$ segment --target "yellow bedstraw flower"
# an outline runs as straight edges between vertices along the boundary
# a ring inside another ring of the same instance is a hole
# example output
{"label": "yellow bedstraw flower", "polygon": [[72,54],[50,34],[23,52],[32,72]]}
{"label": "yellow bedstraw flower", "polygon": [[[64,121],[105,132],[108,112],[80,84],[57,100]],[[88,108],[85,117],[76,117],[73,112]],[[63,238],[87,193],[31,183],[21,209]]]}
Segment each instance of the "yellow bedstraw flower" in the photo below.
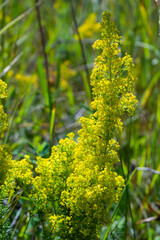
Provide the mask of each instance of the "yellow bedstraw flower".
{"label": "yellow bedstraw flower", "polygon": [[19,73],[15,75],[15,78],[18,82],[19,86],[21,89],[21,91],[22,89],[25,93],[26,87],[33,86],[35,88],[37,88],[38,84],[37,75],[38,74],[34,73],[31,75],[26,75]]}
{"label": "yellow bedstraw flower", "polygon": [[4,98],[7,97],[7,84],[0,79],[0,98]]}
{"label": "yellow bedstraw flower", "polygon": [[11,168],[11,161],[12,157],[10,152],[9,147],[8,147],[5,145],[0,145],[0,186],[3,185],[6,179],[6,177],[10,168]]}
{"label": "yellow bedstraw flower", "polygon": [[49,228],[54,238],[59,237],[62,239],[96,239],[103,223],[107,224],[110,220],[109,215],[109,210],[113,202],[117,202],[122,190],[124,186],[124,179],[116,173],[114,167],[119,160],[118,155],[119,143],[116,142],[116,137],[120,135],[122,131],[123,125],[121,118],[125,114],[133,115],[137,102],[133,94],[134,86],[133,64],[130,56],[126,54],[123,58],[120,58],[118,46],[120,42],[120,38],[116,27],[111,20],[110,14],[104,13],[101,27],[102,35],[102,39],[95,42],[93,47],[102,51],[101,55],[96,58],[95,65],[91,77],[91,84],[93,88],[93,100],[91,103],[94,113],[87,118],[82,117],[80,121],[82,124],[82,128],[79,132],[78,143],[74,142],[72,133],[64,140],[60,140],[59,145],[53,147],[51,156],[47,159],[37,158],[38,167],[36,168],[37,176],[33,182],[33,188],[31,196],[37,203],[42,211],[48,216]]}
{"label": "yellow bedstraw flower", "polygon": [[[97,19],[96,13],[91,13],[81,26],[78,29],[78,30],[82,39],[87,38],[92,38],[95,33],[99,32],[100,28],[100,23],[97,23],[96,21],[96,17]],[[74,39],[78,39],[77,35],[73,36],[76,38]]]}
{"label": "yellow bedstraw flower", "polygon": [[32,169],[33,167],[31,163],[30,158],[28,155],[25,155],[25,158],[19,161],[17,161],[19,160],[13,161],[13,171],[12,169],[13,173],[14,179],[16,179],[17,184],[21,187],[23,187],[23,188],[28,186],[28,185],[32,183],[33,179],[32,178]]}
{"label": "yellow bedstraw flower", "polygon": [[[58,145],[53,147],[51,155],[48,159],[37,157],[36,177],[32,177],[32,165],[27,155],[22,161],[13,161],[12,182],[13,187],[16,184],[23,189],[28,189],[28,195],[33,202],[37,212],[43,214],[45,221],[45,232],[52,237],[49,239],[57,239],[66,240],[70,239],[79,240],[95,239],[99,238],[100,229],[105,222],[106,226],[110,221],[109,210],[113,203],[118,201],[124,186],[124,179],[115,172],[115,165],[119,160],[118,155],[119,143],[115,140],[121,133],[123,128],[122,117],[133,114],[136,107],[137,101],[133,94],[135,78],[133,74],[133,65],[131,57],[126,54],[122,59],[119,55],[120,51],[119,46],[121,37],[118,34],[117,28],[112,21],[109,13],[104,12],[101,26],[102,38],[94,43],[93,48],[101,51],[101,54],[96,58],[94,67],[91,77],[91,84],[93,88],[93,101],[90,103],[94,113],[87,118],[82,117],[80,121],[82,125],[77,142],[73,140],[74,134],[70,133],[65,140],[60,140]],[[0,149],[0,162],[4,150],[3,145]],[[3,96],[5,90],[0,94]]]}
{"label": "yellow bedstraw flower", "polygon": [[[7,116],[3,109],[3,107],[4,106],[0,105],[0,138],[2,138],[4,132],[7,128],[8,124],[7,123]],[[5,82],[3,82],[0,78],[0,98],[4,98],[7,97],[7,86]]]}
{"label": "yellow bedstraw flower", "polygon": [[3,107],[4,106],[0,105],[0,139],[3,135],[3,132],[7,129],[8,125],[7,120],[7,116],[3,109]]}
{"label": "yellow bedstraw flower", "polygon": [[[7,196],[11,194],[13,188],[11,183],[10,185],[11,180],[10,177],[10,170],[12,167],[12,156],[10,150],[10,148],[6,145],[1,145],[0,143],[0,201],[2,197],[3,196]],[[4,112],[3,107],[4,106],[0,105],[0,141],[1,141],[5,130],[6,130],[8,125],[7,120],[7,114]],[[4,98],[7,97],[7,86],[5,82],[3,82],[0,78],[0,98]]]}

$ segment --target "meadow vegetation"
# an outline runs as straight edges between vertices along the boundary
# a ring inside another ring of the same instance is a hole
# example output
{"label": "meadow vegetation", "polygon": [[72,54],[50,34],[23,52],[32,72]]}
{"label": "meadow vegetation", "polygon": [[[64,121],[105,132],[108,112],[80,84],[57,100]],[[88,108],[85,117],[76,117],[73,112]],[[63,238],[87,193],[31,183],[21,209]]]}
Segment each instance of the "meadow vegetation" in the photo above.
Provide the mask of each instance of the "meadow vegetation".
{"label": "meadow vegetation", "polygon": [[127,1],[81,0],[76,2],[71,0],[43,1],[6,1],[0,4],[0,79],[0,145],[0,239],[49,239],[98,239],[102,240],[111,239],[159,239],[160,233],[158,222],[160,218],[159,182],[160,168],[160,95],[159,90],[160,68],[160,42],[158,21],[159,15],[159,2],[149,0],[137,1]]}

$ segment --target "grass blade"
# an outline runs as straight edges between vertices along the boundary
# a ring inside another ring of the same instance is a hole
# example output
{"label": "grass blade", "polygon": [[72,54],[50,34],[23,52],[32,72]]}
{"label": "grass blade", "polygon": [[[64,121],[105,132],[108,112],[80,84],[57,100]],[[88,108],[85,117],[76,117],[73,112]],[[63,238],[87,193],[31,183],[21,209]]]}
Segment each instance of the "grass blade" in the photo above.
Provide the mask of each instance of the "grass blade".
{"label": "grass blade", "polygon": [[49,93],[48,86],[45,73],[44,71],[43,62],[43,58],[39,57],[37,63],[38,72],[39,76],[40,83],[44,97],[46,106],[49,108]]}

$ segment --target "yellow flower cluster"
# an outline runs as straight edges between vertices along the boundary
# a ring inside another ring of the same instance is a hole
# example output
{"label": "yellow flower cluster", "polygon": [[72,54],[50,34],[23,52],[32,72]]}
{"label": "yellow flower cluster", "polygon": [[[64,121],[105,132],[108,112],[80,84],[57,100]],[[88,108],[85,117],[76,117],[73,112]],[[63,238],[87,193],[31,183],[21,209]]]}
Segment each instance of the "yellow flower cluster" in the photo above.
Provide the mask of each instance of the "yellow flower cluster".
{"label": "yellow flower cluster", "polygon": [[82,128],[79,132],[79,137],[77,143],[73,141],[73,136],[72,132],[65,140],[60,140],[59,145],[53,147],[51,156],[47,159],[39,158],[37,160],[38,167],[36,169],[37,175],[33,180],[33,189],[30,196],[36,204],[40,211],[44,212],[49,223],[49,229],[54,237],[60,237],[60,239],[96,239],[103,223],[107,224],[110,220],[109,213],[110,206],[117,201],[124,186],[124,179],[116,173],[114,167],[119,160],[117,152],[119,148],[119,143],[115,140],[117,136],[121,134],[123,125],[121,119],[124,114],[132,115],[136,106],[136,100],[133,94],[134,86],[133,64],[130,55],[125,55],[122,59],[119,55],[120,51],[118,47],[120,40],[117,29],[111,19],[110,14],[104,13],[103,20],[101,25],[102,35],[102,39],[95,42],[93,47],[102,50],[101,55],[97,57],[91,77],[91,84],[93,87],[93,99],[91,106],[94,111],[88,118],[81,117]]}
{"label": "yellow flower cluster", "polygon": [[38,84],[37,78],[37,74],[35,73],[34,73],[31,75],[26,75],[19,73],[18,72],[15,76],[15,78],[18,82],[18,84],[23,95],[25,92],[27,87],[28,88],[30,87],[37,88]]}
{"label": "yellow flower cluster", "polygon": [[[124,179],[115,172],[115,164],[119,161],[118,154],[119,144],[115,139],[121,134],[123,126],[121,119],[127,113],[131,116],[134,112],[137,101],[133,94],[134,86],[133,64],[130,56],[126,54],[122,59],[120,56],[120,52],[119,48],[120,38],[115,24],[112,22],[110,14],[105,12],[101,23],[102,39],[95,42],[93,48],[101,50],[101,55],[96,58],[95,65],[91,77],[91,84],[93,88],[93,100],[90,105],[94,112],[88,118],[82,117],[80,121],[82,125],[77,142],[73,140],[74,134],[70,133],[65,140],[60,140],[58,145],[52,148],[51,156],[47,159],[39,157],[37,159],[37,166],[35,170],[35,177],[33,177],[32,170],[32,165],[27,155],[22,161],[12,161],[12,168],[9,172],[10,177],[8,181],[11,191],[17,186],[25,190],[27,189],[27,194],[33,202],[37,212],[42,214],[45,219],[45,230],[51,235],[50,239],[72,239],[76,240],[81,239],[97,239],[99,236],[100,229],[103,224],[108,224],[110,220],[109,214],[109,210],[113,202],[117,202],[124,186]],[[10,155],[6,155],[4,146],[0,146],[0,161],[2,161],[6,170],[6,164],[10,165]],[[2,184],[5,182],[6,172],[4,171],[0,180]],[[5,95],[4,89],[0,96]],[[8,164],[4,159],[9,160]]]}
{"label": "yellow flower cluster", "polygon": [[0,137],[2,137],[4,132],[7,128],[8,124],[7,123],[7,116],[3,109],[3,107],[4,106],[0,105]]}
{"label": "yellow flower cluster", "polygon": [[6,180],[6,176],[8,172],[8,171],[11,167],[11,158],[12,160],[11,154],[9,149],[10,148],[5,145],[0,145],[0,186],[3,185],[5,180]]}
{"label": "yellow flower cluster", "polygon": [[[2,194],[3,195],[7,195],[10,191],[10,186],[8,185],[7,184],[6,180],[8,179],[10,168],[11,170],[12,164],[12,158],[10,150],[8,146],[1,144],[0,145],[0,198]],[[8,124],[7,123],[7,116],[3,109],[3,107],[4,106],[0,105],[0,140],[2,139],[4,132],[7,128]],[[1,80],[0,81],[0,98],[4,98],[7,97],[7,87],[6,83]]]}
{"label": "yellow flower cluster", "polygon": [[[96,20],[96,13],[91,13],[81,26],[78,29],[78,30],[82,39],[86,38],[90,38],[93,37],[94,34],[98,32],[99,32],[100,27],[100,23],[97,23]],[[75,39],[78,39],[77,35],[75,35]]]}
{"label": "yellow flower cluster", "polygon": [[[4,111],[3,108],[2,104],[1,106],[0,104],[0,136],[1,138],[3,136],[3,132],[7,129],[8,124],[7,123],[7,116]],[[0,98],[5,98],[7,95],[7,87],[6,83],[4,83],[0,78]]]}
{"label": "yellow flower cluster", "polygon": [[25,158],[19,161],[17,160],[13,161],[12,174],[13,178],[17,180],[16,181],[17,185],[21,187],[25,190],[25,186],[26,187],[32,183],[33,178],[32,173],[32,169],[33,167],[31,163],[30,158],[27,154],[25,157]]}
{"label": "yellow flower cluster", "polygon": [[70,68],[70,62],[69,60],[65,60],[61,65],[60,73],[61,79],[61,83],[60,83],[62,88],[64,89],[68,89],[70,87],[68,81],[69,79],[73,78],[76,74],[77,73],[76,70]]}
{"label": "yellow flower cluster", "polygon": [[[20,161],[13,161],[12,159],[12,155],[9,146],[2,144],[0,146],[0,198],[5,196],[6,197],[11,196],[14,192],[17,183],[18,188],[23,186],[23,188],[31,183],[32,176],[32,172],[31,170],[33,167],[29,161],[29,156],[25,156],[25,159],[24,159]],[[8,125],[7,122],[7,116],[3,109],[3,105],[0,105],[0,138],[2,139],[4,131],[6,130]],[[7,87],[6,83],[1,80],[0,81],[0,98],[4,98],[7,97]]]}
{"label": "yellow flower cluster", "polygon": [[37,175],[33,180],[33,189],[31,193],[31,197],[34,201],[39,206],[39,210],[43,210],[49,208],[51,202],[53,203],[59,199],[64,189],[66,189],[66,181],[69,176],[73,170],[73,166],[72,165],[73,163],[74,151],[76,144],[72,139],[74,135],[73,133],[70,133],[66,139],[64,140],[60,140],[58,145],[53,147],[52,150],[51,156],[47,159],[46,159],[39,157],[37,159],[37,163],[38,167],[36,169]]}
{"label": "yellow flower cluster", "polygon": [[3,98],[7,97],[7,86],[5,82],[3,82],[0,78],[0,98]]}

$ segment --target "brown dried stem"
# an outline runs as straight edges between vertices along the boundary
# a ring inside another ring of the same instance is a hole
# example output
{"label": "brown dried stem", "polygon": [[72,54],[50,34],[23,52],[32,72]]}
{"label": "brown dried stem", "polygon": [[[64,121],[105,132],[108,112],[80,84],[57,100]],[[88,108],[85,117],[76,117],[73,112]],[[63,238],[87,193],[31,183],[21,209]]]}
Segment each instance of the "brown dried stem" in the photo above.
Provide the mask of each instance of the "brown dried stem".
{"label": "brown dried stem", "polygon": [[89,72],[88,70],[86,57],[85,52],[84,46],[82,40],[78,29],[78,25],[76,17],[75,10],[73,5],[73,1],[71,0],[70,1],[71,11],[72,15],[75,28],[77,36],[78,36],[78,40],[80,45],[82,55],[84,67],[86,74],[88,82],[88,84],[90,88],[90,92],[91,92],[90,79]]}
{"label": "brown dried stem", "polygon": [[48,86],[49,102],[50,112],[51,110],[50,96],[49,85],[49,67],[47,54],[45,48],[45,39],[42,25],[41,16],[38,2],[40,1],[36,0],[35,1],[35,5],[37,17],[38,24],[39,26],[39,30],[41,39],[42,51],[44,57],[44,61],[46,76],[46,78]]}

